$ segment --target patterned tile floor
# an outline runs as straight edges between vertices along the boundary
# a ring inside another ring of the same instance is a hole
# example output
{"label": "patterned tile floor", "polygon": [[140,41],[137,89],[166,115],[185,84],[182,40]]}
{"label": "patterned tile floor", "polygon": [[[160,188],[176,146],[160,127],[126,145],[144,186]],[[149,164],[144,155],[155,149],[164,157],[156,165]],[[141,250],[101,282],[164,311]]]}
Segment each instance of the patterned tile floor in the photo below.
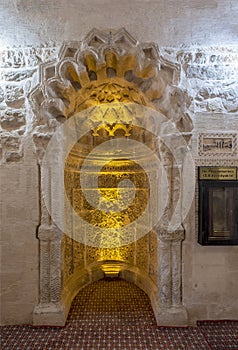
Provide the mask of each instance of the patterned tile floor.
{"label": "patterned tile floor", "polygon": [[67,322],[66,327],[35,327],[27,325],[19,326],[1,326],[1,333],[2,337],[1,344],[1,349],[6,350],[82,350],[131,350],[157,350],[161,349],[172,350],[226,350],[230,349],[238,350],[238,321],[198,322],[198,327],[157,327],[148,296],[134,284],[118,279],[113,280],[101,280],[86,287],[79,292],[73,302]]}

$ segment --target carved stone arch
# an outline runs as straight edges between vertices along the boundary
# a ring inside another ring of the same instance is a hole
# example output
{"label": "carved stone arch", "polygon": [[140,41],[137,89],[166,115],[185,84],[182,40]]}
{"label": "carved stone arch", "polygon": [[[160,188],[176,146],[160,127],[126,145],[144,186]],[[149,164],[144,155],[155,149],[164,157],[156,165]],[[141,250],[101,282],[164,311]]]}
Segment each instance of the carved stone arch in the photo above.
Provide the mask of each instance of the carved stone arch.
{"label": "carved stone arch", "polygon": [[[187,112],[184,92],[178,87],[180,75],[179,67],[175,63],[169,62],[161,56],[158,48],[154,43],[148,44],[138,43],[124,28],[117,31],[105,32],[94,29],[88,34],[82,42],[65,42],[60,49],[58,57],[55,61],[40,66],[39,83],[30,94],[29,99],[35,115],[35,123],[33,136],[40,169],[47,145],[57,128],[70,118],[84,110],[89,110],[94,106],[117,103],[131,103],[150,108],[164,115],[167,120],[172,122],[176,129],[189,140],[192,128],[192,122]],[[40,193],[41,201],[41,221],[38,232],[38,237],[40,241],[40,297],[34,313],[34,324],[41,324],[64,325],[72,299],[78,289],[102,276],[102,270],[98,269],[96,273],[83,273],[87,271],[95,271],[93,265],[84,266],[74,282],[64,283],[62,271],[65,241],[63,233],[57,228],[47,210],[42,193]],[[184,232],[182,227],[173,232],[169,232],[161,226],[155,228],[156,233],[157,265],[156,290],[149,294],[157,321],[161,325],[185,325],[187,321],[187,313],[182,303],[181,286],[181,243],[184,237]],[[178,176],[178,172],[168,148],[162,142],[159,146],[160,155],[168,171],[168,177],[171,181],[170,206],[175,207],[177,199],[172,190]],[[125,270],[134,272],[132,280],[137,280],[138,284],[143,285],[143,281],[138,283],[142,275],[133,264]],[[50,172],[48,175],[49,191],[54,196]],[[121,274],[126,277],[126,271]],[[74,266],[68,268],[74,270]],[[70,249],[75,249],[72,245]],[[153,280],[150,285],[154,285]]]}
{"label": "carved stone arch", "polygon": [[[37,116],[41,116],[47,114],[48,118],[57,119],[62,117],[66,119],[83,109],[103,102],[95,100],[85,105],[86,101],[92,92],[102,87],[102,92],[105,85],[114,83],[132,92],[128,97],[129,101],[146,105],[161,111],[176,123],[187,115],[186,106],[182,100],[183,92],[177,87],[180,73],[178,64],[169,62],[159,55],[159,51],[155,44],[140,44],[130,36],[124,28],[117,32],[107,35],[97,30],[92,30],[83,42],[65,42],[60,51],[58,60],[41,66],[40,71],[40,82],[30,94],[30,100]],[[192,125],[191,119],[186,118],[187,121],[180,131],[191,131]],[[165,105],[169,105],[168,100],[174,101],[170,104],[174,107],[173,115],[168,115]],[[112,94],[110,102],[116,102],[116,97]],[[115,76],[110,75],[109,69],[115,70]]]}

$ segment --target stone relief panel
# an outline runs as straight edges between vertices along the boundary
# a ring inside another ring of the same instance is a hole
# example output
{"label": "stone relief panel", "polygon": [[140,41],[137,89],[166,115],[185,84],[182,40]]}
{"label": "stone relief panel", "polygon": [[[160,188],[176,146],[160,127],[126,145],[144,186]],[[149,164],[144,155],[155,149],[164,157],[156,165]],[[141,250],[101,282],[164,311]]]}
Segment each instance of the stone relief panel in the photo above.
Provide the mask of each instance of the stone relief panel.
{"label": "stone relief panel", "polygon": [[[43,101],[47,95],[53,100],[66,81],[69,88],[63,90],[66,97],[85,86],[86,82],[97,85],[93,78],[101,76],[100,67],[95,64],[95,58],[97,54],[96,48],[108,44],[108,33],[99,34],[92,32],[84,43],[75,42],[70,45],[65,44],[58,55],[59,49],[52,44],[43,44],[42,47],[13,48],[2,50],[0,54],[0,109],[1,163],[21,161],[24,153],[22,141],[26,134],[26,130],[30,131],[34,124],[34,140],[38,157],[42,156],[40,150],[42,143],[46,143],[50,130],[50,126],[46,127],[47,121],[42,115],[35,120],[28,102],[29,93],[36,85],[39,74],[50,83],[47,91],[42,91],[38,95],[38,102]],[[238,76],[237,70],[238,52],[237,47],[210,47],[202,48],[192,47],[181,49],[161,47],[158,54],[158,47],[151,45],[143,45],[142,50],[148,62],[152,62],[159,56],[161,66],[156,83],[153,79],[153,73],[150,78],[144,79],[147,67],[141,71],[130,69],[133,65],[133,59],[128,57],[125,61],[126,71],[120,75],[128,82],[138,86],[155,106],[159,108],[166,114],[175,114],[166,107],[172,94],[171,99],[178,99],[175,109],[179,109],[180,99],[179,94],[173,86],[173,80],[180,80],[180,86],[187,97],[183,102],[191,112],[212,112],[232,114],[238,114],[237,80]],[[124,44],[132,50],[137,46],[137,42],[132,38],[123,40],[123,32],[111,37],[111,46],[120,46],[119,53],[122,54]],[[115,54],[107,55],[103,76],[114,78],[117,74],[115,68],[119,66]],[[55,64],[49,63],[64,58],[66,63],[63,64],[61,77],[56,84],[57,77]],[[86,57],[78,57],[79,47],[82,52],[82,47],[90,54]],[[102,99],[110,100],[112,91]],[[38,73],[38,68],[42,63],[46,66]],[[173,74],[176,66],[178,68],[177,73]],[[77,62],[81,62],[82,66],[81,70]],[[51,120],[51,132],[54,129]],[[83,106],[81,99],[78,103]],[[85,74],[79,74],[82,70]],[[169,83],[170,87],[164,87]],[[82,80],[80,84],[79,76]],[[59,113],[54,109],[54,113]]]}
{"label": "stone relief panel", "polygon": [[[17,48],[7,49],[1,51],[0,62],[1,68],[7,68],[11,69],[15,68],[19,68],[23,69],[24,76],[29,73],[26,73],[28,69],[30,70],[39,66],[39,64],[52,60],[55,56],[57,50],[55,46],[51,43],[51,45],[44,43],[41,48],[37,47]],[[14,71],[6,71],[4,74],[9,78],[5,80],[16,80],[16,79],[13,79]],[[22,72],[15,71],[17,80],[21,80]]]}
{"label": "stone relief panel", "polygon": [[195,111],[200,111],[215,112],[238,113],[238,90],[237,77],[233,82],[227,82],[227,80],[224,82],[217,81],[216,84],[209,82],[209,80],[204,83],[203,86],[199,87],[196,95],[194,101],[194,107]]}
{"label": "stone relief panel", "polygon": [[168,60],[177,64],[181,67],[181,79],[180,83],[188,93],[187,107],[192,112],[205,112],[230,113],[237,113],[237,86],[238,72],[237,68],[238,54],[238,50],[237,46],[219,47],[194,47],[192,46],[188,48],[185,47],[180,49],[170,48],[160,48],[161,54]]}
{"label": "stone relief panel", "polygon": [[28,94],[34,84],[34,76],[38,69],[39,64],[51,60],[55,57],[56,51],[56,47],[44,47],[40,48],[23,48],[5,49],[0,52],[0,137],[1,141],[0,158],[0,163],[8,163],[21,161],[24,155],[23,140],[27,133],[31,127],[32,119],[31,112],[29,108]]}
{"label": "stone relief panel", "polygon": [[233,47],[221,48],[217,47],[205,48],[192,48],[189,50],[182,50],[176,53],[176,61],[181,64],[184,75],[184,83],[190,85],[190,95],[193,99],[193,103],[190,107],[196,112],[209,112],[238,113],[238,90],[237,86],[238,72],[237,68],[238,56],[238,48],[234,46]]}

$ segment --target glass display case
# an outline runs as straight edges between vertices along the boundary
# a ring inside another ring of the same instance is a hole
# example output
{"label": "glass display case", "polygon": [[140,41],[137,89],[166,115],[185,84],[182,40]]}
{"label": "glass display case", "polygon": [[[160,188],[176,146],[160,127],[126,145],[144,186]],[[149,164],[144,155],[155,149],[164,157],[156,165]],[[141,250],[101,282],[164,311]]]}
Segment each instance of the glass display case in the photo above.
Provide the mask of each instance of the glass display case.
{"label": "glass display case", "polygon": [[[222,167],[223,176],[219,175],[219,171],[221,168],[213,167],[213,171],[209,172],[212,167],[209,170],[206,166],[205,173],[203,168],[199,167],[199,231],[198,242],[203,245],[238,245],[238,192],[237,169],[235,168],[233,174],[225,172],[225,168]],[[230,180],[223,180],[224,176]]]}

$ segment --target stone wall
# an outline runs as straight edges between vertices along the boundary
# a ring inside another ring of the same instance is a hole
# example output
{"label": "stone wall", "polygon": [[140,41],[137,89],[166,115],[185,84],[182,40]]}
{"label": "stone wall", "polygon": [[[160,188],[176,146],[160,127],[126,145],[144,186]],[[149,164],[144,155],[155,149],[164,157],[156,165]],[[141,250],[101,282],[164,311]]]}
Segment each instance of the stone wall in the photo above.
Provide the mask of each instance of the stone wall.
{"label": "stone wall", "polygon": [[237,18],[238,5],[236,0],[181,0],[178,7],[177,0],[133,0],[129,1],[125,0],[87,0],[72,0],[66,5],[64,0],[43,0],[39,2],[35,0],[19,0],[9,1],[3,0],[0,5],[2,18],[1,23],[1,41],[3,45],[11,47],[21,45],[40,46],[44,43],[56,43],[60,45],[63,40],[82,40],[86,34],[93,28],[104,29],[125,27],[132,36],[143,42],[155,41],[161,46],[178,47],[185,45],[197,44],[201,46],[223,46],[231,44],[237,44]]}
{"label": "stone wall", "polygon": [[[63,40],[81,40],[95,25],[102,29],[124,27],[140,41],[152,41],[159,45],[161,56],[181,66],[181,88],[187,91],[185,102],[190,112],[194,125],[192,141],[192,151],[197,165],[238,165],[238,152],[236,148],[232,156],[212,156],[206,157],[199,154],[199,133],[232,133],[237,135],[238,125],[238,100],[237,77],[238,48],[235,44],[237,27],[237,20],[234,15],[238,6],[236,1],[184,1],[180,9],[171,1],[158,2],[150,1],[102,1],[99,10],[97,1],[81,2],[80,7],[77,0],[71,1],[66,11],[63,1],[44,2],[18,0],[13,2],[3,2],[1,11],[3,15],[1,35],[2,45],[0,57],[0,103],[1,171],[2,241],[1,264],[1,320],[2,324],[31,323],[33,310],[38,301],[39,267],[37,228],[40,224],[39,193],[39,174],[32,135],[36,120],[28,100],[28,94],[37,83],[39,64],[52,61],[56,57]],[[183,246],[183,285],[184,305],[188,308],[190,322],[194,323],[198,319],[212,319],[237,318],[238,262],[237,247],[204,247],[197,244],[197,195],[185,224],[186,236]],[[138,257],[139,263],[143,266],[144,262]]]}

